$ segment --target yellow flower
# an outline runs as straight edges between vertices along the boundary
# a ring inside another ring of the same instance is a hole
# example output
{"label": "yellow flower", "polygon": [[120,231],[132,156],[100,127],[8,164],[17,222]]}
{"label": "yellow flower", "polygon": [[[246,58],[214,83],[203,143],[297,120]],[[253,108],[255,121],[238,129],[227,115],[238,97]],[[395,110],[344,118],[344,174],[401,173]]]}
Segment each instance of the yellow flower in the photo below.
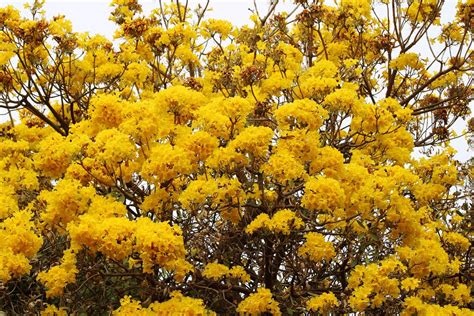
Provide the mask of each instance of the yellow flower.
{"label": "yellow flower", "polygon": [[467,251],[471,245],[470,241],[465,237],[459,233],[455,232],[448,232],[443,235],[443,237],[448,243],[457,247],[462,251]]}
{"label": "yellow flower", "polygon": [[390,298],[397,298],[400,294],[399,283],[398,279],[390,277],[394,274],[403,272],[407,269],[400,261],[393,257],[388,258],[383,260],[378,264],[373,263],[366,266],[358,265],[352,272],[348,280],[349,288],[353,289],[352,294],[348,301],[351,307],[355,310],[361,312],[370,306],[377,309],[379,307]]}
{"label": "yellow flower", "polygon": [[103,94],[105,95],[100,95],[92,99],[91,104],[91,123],[95,125],[103,126],[105,128],[114,128],[118,127],[123,120],[123,116],[122,114],[126,104],[115,95],[111,94]]}
{"label": "yellow flower", "polygon": [[178,199],[184,208],[189,210],[193,210],[198,207],[205,203],[209,199],[211,199],[215,196],[217,196],[218,188],[216,181],[209,181],[202,179],[198,179],[191,182],[187,187],[180,195]]}
{"label": "yellow flower", "polygon": [[320,295],[316,296],[313,297],[306,302],[306,308],[310,311],[315,312],[326,313],[335,307],[339,306],[339,302],[335,295],[331,292],[327,292],[329,293],[324,293]]}
{"label": "yellow flower", "polygon": [[67,316],[68,314],[66,308],[62,307],[58,307],[54,305],[47,304],[46,308],[40,312],[40,315],[43,316]]}
{"label": "yellow flower", "polygon": [[321,105],[317,104],[315,101],[308,99],[303,99],[301,100],[297,100],[291,103],[287,103],[276,110],[274,114],[280,128],[284,130],[291,130],[295,128],[314,130],[318,129],[322,124],[323,120],[327,117],[327,111],[323,109]]}
{"label": "yellow flower", "polygon": [[81,150],[82,144],[73,140],[72,138],[66,138],[56,133],[54,133],[44,138],[38,145],[38,152],[33,157],[35,165],[44,175],[56,178],[60,178],[71,163],[75,155]]}
{"label": "yellow flower", "polygon": [[414,53],[405,53],[401,54],[396,58],[390,61],[390,67],[395,69],[400,70],[408,68],[415,69],[420,69],[424,66],[423,65],[419,59],[418,54]]}
{"label": "yellow flower", "polygon": [[229,271],[228,276],[232,278],[238,279],[242,282],[247,283],[245,282],[250,282],[250,276],[245,270],[242,266],[233,266]]}
{"label": "yellow flower", "polygon": [[203,272],[203,276],[206,278],[213,280],[218,280],[225,276],[227,276],[229,272],[229,268],[227,266],[214,262],[215,263],[211,263],[207,264]]}
{"label": "yellow flower", "polygon": [[34,226],[31,220],[33,214],[25,209],[14,213],[9,217],[0,223],[0,281],[7,282],[12,278],[19,277],[29,272],[31,268],[29,261],[39,250],[44,240],[34,232]]}
{"label": "yellow flower", "polygon": [[150,274],[154,265],[159,265],[170,271],[174,271],[175,275],[178,279],[191,270],[191,265],[184,260],[186,252],[181,230],[178,226],[172,226],[165,222],[154,222],[147,218],[141,217],[136,222],[136,229],[134,233],[135,241],[133,247],[135,251],[139,252],[141,258],[143,263],[143,271]]}
{"label": "yellow flower", "polygon": [[404,279],[401,283],[402,289],[409,291],[413,290],[417,288],[420,282],[420,280],[415,278],[406,278],[408,279]]}
{"label": "yellow flower", "polygon": [[76,275],[78,272],[76,265],[76,255],[74,250],[69,249],[64,252],[63,257],[60,264],[51,268],[46,272],[40,272],[37,277],[37,280],[44,284],[47,289],[46,293],[47,297],[56,297],[62,295],[66,286],[66,285],[74,283],[76,280]]}
{"label": "yellow flower", "polygon": [[253,156],[262,158],[266,156],[268,152],[268,147],[272,138],[274,133],[273,130],[267,127],[260,127],[251,126],[244,129],[234,140],[229,143],[229,147],[234,148],[236,151],[252,155]]}
{"label": "yellow flower", "polygon": [[342,111],[346,112],[351,110],[355,105],[363,102],[359,98],[358,93],[353,89],[347,88],[343,87],[344,88],[338,89],[326,96],[323,104],[331,111]]}
{"label": "yellow flower", "polygon": [[312,232],[305,235],[306,242],[298,250],[298,254],[303,257],[307,258],[315,262],[319,262],[323,260],[328,261],[332,259],[336,255],[335,250],[331,242],[326,241],[323,235],[315,232]]}
{"label": "yellow flower", "polygon": [[129,136],[114,128],[110,129],[106,129],[98,133],[95,138],[95,142],[88,147],[87,152],[88,156],[93,158],[103,164],[114,166],[127,160],[131,160],[135,155],[135,151],[136,149],[134,145],[130,140]]}
{"label": "yellow flower", "polygon": [[259,214],[249,225],[248,224],[245,230],[247,234],[252,234],[257,230],[266,227],[268,222],[270,221],[270,216],[269,218],[268,214],[262,213],[263,214]]}
{"label": "yellow flower", "polygon": [[155,103],[155,108],[158,113],[170,113],[173,117],[174,124],[181,124],[185,125],[189,123],[189,120],[195,117],[195,112],[207,103],[207,98],[201,93],[182,86],[173,86],[165,89],[154,95],[153,99]]}
{"label": "yellow flower", "polygon": [[143,307],[139,301],[134,300],[129,296],[124,296],[120,301],[120,307],[113,311],[112,315],[117,316],[140,315],[168,315],[171,313],[178,315],[217,315],[213,312],[206,309],[202,300],[200,299],[196,299],[184,296],[179,291],[173,291],[170,299],[161,303],[159,302],[153,302],[146,308]]}
{"label": "yellow flower", "polygon": [[161,183],[175,178],[181,175],[184,175],[190,172],[192,167],[188,151],[180,147],[171,145],[167,143],[165,144],[155,144],[151,150],[150,157],[145,162],[142,167],[142,173],[144,178],[154,183]]}
{"label": "yellow flower", "polygon": [[223,20],[213,19],[209,19],[202,22],[202,32],[204,36],[209,37],[216,36],[214,35],[219,34],[222,40],[224,40],[229,36],[232,31],[232,25],[229,21]]}
{"label": "yellow flower", "polygon": [[370,0],[342,0],[340,3],[340,9],[345,12],[349,15],[356,19],[363,17],[367,18],[370,17],[372,8]]}
{"label": "yellow flower", "polygon": [[307,176],[304,166],[287,150],[278,150],[277,152],[270,156],[269,160],[261,168],[264,173],[270,176],[276,181],[282,184],[286,184],[287,182],[296,180],[301,179],[305,179]]}
{"label": "yellow flower", "polygon": [[246,227],[245,231],[249,234],[253,234],[257,230],[265,228],[272,232],[277,233],[281,233],[287,235],[291,233],[291,229],[300,229],[304,224],[301,218],[300,218],[292,211],[288,209],[284,209],[279,211],[275,213],[271,219],[268,215],[264,213],[260,214]]}
{"label": "yellow flower", "polygon": [[333,211],[344,206],[345,198],[345,193],[343,188],[341,188],[340,183],[334,179],[322,176],[310,177],[305,186],[305,193],[302,199],[302,205],[306,208],[312,210]]}
{"label": "yellow flower", "polygon": [[272,294],[269,289],[263,288],[258,288],[257,292],[250,295],[237,306],[237,312],[241,315],[258,315],[267,312],[273,315],[277,316],[281,315],[279,304],[272,298]]}
{"label": "yellow flower", "polygon": [[277,233],[281,233],[287,235],[291,233],[291,229],[297,230],[303,227],[304,224],[302,219],[296,216],[295,212],[288,209],[284,209],[275,213],[270,221],[266,225],[270,231]]}
{"label": "yellow flower", "polygon": [[242,266],[235,266],[229,269],[227,266],[220,264],[216,262],[210,263],[206,265],[203,274],[204,277],[212,280],[217,281],[225,277],[231,278],[233,279],[237,279],[243,282],[250,282],[250,277],[249,275]]}
{"label": "yellow flower", "polygon": [[315,98],[321,100],[334,89],[338,85],[338,81],[337,74],[338,73],[336,65],[332,62],[327,60],[320,60],[312,66],[306,70],[300,78],[300,83],[299,87],[302,94],[301,98]]}
{"label": "yellow flower", "polygon": [[91,199],[95,196],[95,189],[91,187],[83,187],[79,181],[71,179],[64,179],[59,181],[53,191],[42,191],[37,200],[44,202],[45,204],[45,209],[40,213],[40,217],[44,224],[44,225],[57,228],[58,225],[64,229],[68,223],[77,219],[79,215],[84,214],[88,210]]}
{"label": "yellow flower", "polygon": [[203,161],[207,159],[213,152],[218,146],[218,139],[210,134],[204,131],[198,131],[191,134],[184,135],[176,140],[178,145],[192,153],[191,158],[194,162]]}

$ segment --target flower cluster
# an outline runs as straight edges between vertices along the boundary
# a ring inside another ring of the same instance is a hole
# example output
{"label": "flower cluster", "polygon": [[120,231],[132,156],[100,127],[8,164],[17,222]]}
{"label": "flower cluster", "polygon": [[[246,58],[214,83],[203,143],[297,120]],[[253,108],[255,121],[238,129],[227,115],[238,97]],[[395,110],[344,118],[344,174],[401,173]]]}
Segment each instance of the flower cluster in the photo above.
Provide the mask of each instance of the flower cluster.
{"label": "flower cluster", "polygon": [[294,212],[288,209],[284,209],[277,212],[271,218],[266,214],[260,214],[246,227],[245,231],[249,234],[253,234],[257,230],[265,228],[272,232],[287,235],[291,233],[291,230],[297,230],[303,227],[304,223],[302,219],[297,216]]}
{"label": "flower cluster", "polygon": [[225,277],[241,280],[239,281],[243,282],[250,282],[250,277],[242,266],[235,266],[229,269],[227,266],[214,262],[206,265],[206,266],[203,272],[203,276],[209,279],[217,281]]}
{"label": "flower cluster", "polygon": [[259,288],[255,293],[251,294],[244,300],[239,304],[237,308],[237,312],[242,315],[267,313],[271,313],[273,315],[281,315],[281,312],[279,308],[278,303],[272,298],[272,294],[269,289],[263,288]]}

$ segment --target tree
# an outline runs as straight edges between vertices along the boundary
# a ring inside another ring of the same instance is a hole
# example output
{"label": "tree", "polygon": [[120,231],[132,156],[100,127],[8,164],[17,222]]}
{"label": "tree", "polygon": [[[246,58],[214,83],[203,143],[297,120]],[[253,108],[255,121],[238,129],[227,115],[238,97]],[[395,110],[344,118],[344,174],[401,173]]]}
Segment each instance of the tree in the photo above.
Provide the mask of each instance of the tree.
{"label": "tree", "polygon": [[[466,315],[471,313],[472,249],[469,231],[472,220],[472,162],[456,162],[450,142],[454,137],[472,137],[473,119],[469,117],[472,98],[474,2],[470,0],[458,3],[456,17],[446,24],[440,24],[443,0],[339,1],[332,7],[320,1],[294,0],[294,11],[279,13],[277,0],[265,7],[254,5],[250,24],[239,28],[227,21],[205,18],[210,2],[193,7],[187,2],[159,3],[154,11],[145,14],[137,0],[114,0],[110,18],[118,25],[114,40],[74,32],[66,17],[45,18],[42,0],[29,4],[30,17],[23,17],[13,6],[0,8],[0,105],[11,117],[0,128],[0,309],[18,314],[40,312],[46,315],[73,313],[126,315],[154,313],[225,314],[257,314],[348,313],[422,315]],[[465,132],[457,136],[454,126],[468,122]]]}

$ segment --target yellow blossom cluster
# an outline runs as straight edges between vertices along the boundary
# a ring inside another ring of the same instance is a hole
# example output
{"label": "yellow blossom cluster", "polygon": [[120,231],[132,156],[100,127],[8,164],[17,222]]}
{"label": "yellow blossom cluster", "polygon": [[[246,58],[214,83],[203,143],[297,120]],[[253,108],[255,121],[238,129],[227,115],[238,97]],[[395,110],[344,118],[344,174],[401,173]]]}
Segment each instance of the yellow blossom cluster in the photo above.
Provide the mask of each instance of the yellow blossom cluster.
{"label": "yellow blossom cluster", "polygon": [[202,28],[202,32],[203,36],[208,37],[213,37],[217,35],[219,35],[222,40],[225,40],[231,33],[233,27],[231,23],[229,21],[223,20],[213,19],[209,19],[204,21],[203,20]]}
{"label": "yellow blossom cluster", "polygon": [[115,128],[119,126],[122,121],[122,112],[125,107],[124,102],[120,100],[119,96],[106,94],[107,95],[100,95],[94,98],[91,103],[91,109],[90,113],[91,117],[91,124],[97,129],[101,127],[106,128]]}
{"label": "yellow blossom cluster", "polygon": [[157,184],[163,182],[171,180],[181,175],[185,175],[191,171],[192,167],[188,151],[180,147],[167,143],[165,144],[157,144],[153,146],[150,152],[150,158],[144,162],[141,171],[145,179]]}
{"label": "yellow blossom cluster", "polygon": [[330,242],[325,240],[324,236],[322,234],[311,232],[305,235],[306,240],[304,244],[298,250],[299,255],[312,261],[316,262],[320,262],[323,260],[328,261],[332,259],[336,254],[333,244]]}
{"label": "yellow blossom cluster", "polygon": [[151,274],[153,265],[160,265],[166,269],[175,271],[176,278],[182,279],[186,273],[192,270],[192,266],[184,259],[186,252],[184,246],[181,229],[176,226],[172,226],[164,222],[156,223],[146,218],[139,218],[136,223],[136,230],[134,234],[135,240],[135,249],[140,255],[143,265],[143,271]]}
{"label": "yellow blossom cluster", "polygon": [[306,70],[301,77],[301,83],[300,87],[302,95],[301,98],[314,98],[317,100],[321,100],[330,93],[337,87],[338,83],[337,72],[337,68],[335,64],[330,61],[326,60],[322,60],[317,62],[311,67]]}
{"label": "yellow blossom cluster", "polygon": [[[434,15],[436,11],[436,7],[437,3],[435,0],[430,0],[422,1],[416,0],[411,3],[406,10],[407,15],[412,23],[418,23],[429,17]],[[439,24],[439,18],[434,19],[434,24]]]}
{"label": "yellow blossom cluster", "polygon": [[156,100],[155,106],[158,111],[172,114],[175,124],[186,124],[190,119],[194,118],[194,112],[206,103],[206,98],[201,92],[194,91],[182,86],[174,86],[161,91],[153,98]]}
{"label": "yellow blossom cluster", "polygon": [[302,199],[302,205],[306,208],[312,210],[318,210],[330,212],[338,208],[343,207],[345,198],[345,194],[344,190],[340,185],[338,181],[334,179],[322,176],[309,178],[305,185],[305,194]]}
{"label": "yellow blossom cluster", "polygon": [[203,272],[203,276],[209,279],[217,281],[225,277],[239,280],[242,282],[250,282],[250,277],[242,266],[234,266],[230,268],[222,264],[215,262],[213,262],[206,265]]}
{"label": "yellow blossom cluster", "polygon": [[40,217],[44,224],[51,227],[59,226],[64,230],[69,222],[76,220],[79,216],[83,214],[88,210],[90,202],[95,193],[94,187],[83,187],[79,181],[72,179],[64,179],[58,182],[53,191],[42,191],[38,199],[41,202],[45,205],[44,209],[41,213]]}
{"label": "yellow blossom cluster", "polygon": [[371,12],[371,1],[365,0],[361,1],[351,0],[342,0],[341,3],[340,9],[345,11],[355,19],[359,19],[362,17],[369,17]]}
{"label": "yellow blossom cluster", "polygon": [[143,263],[143,268],[145,272],[151,272],[151,269],[154,264],[159,264],[169,269],[175,269],[176,271],[185,272],[188,268],[183,259],[185,253],[179,228],[173,227],[166,223],[155,223],[145,218],[132,222],[125,218],[108,218],[105,222],[96,216],[86,214],[80,218],[80,223],[68,227],[69,233],[74,244],[80,246],[86,246],[92,251],[97,251],[116,259],[123,259],[127,257],[134,251],[139,252]]}
{"label": "yellow blossom cluster", "polygon": [[308,310],[314,312],[325,313],[329,312],[332,308],[336,307],[339,303],[339,302],[336,296],[331,292],[327,293],[325,293],[313,297],[306,302],[306,306]]}
{"label": "yellow blossom cluster", "polygon": [[21,276],[29,272],[32,267],[29,261],[39,250],[44,240],[34,232],[34,224],[31,219],[33,215],[30,211],[16,211],[12,216],[5,219],[0,225],[0,281],[7,283],[12,278]]}
{"label": "yellow blossom cluster", "polygon": [[328,95],[324,98],[324,106],[332,112],[336,112],[338,111],[349,112],[355,107],[361,104],[362,100],[360,100],[357,91],[357,86],[345,83],[343,87],[339,89],[337,89],[333,92]]}
{"label": "yellow blossom cluster", "polygon": [[401,315],[406,316],[415,314],[426,315],[451,315],[462,316],[467,315],[469,316],[474,314],[472,311],[466,308],[459,308],[458,306],[450,305],[446,305],[442,306],[437,304],[431,304],[423,302],[419,297],[415,297],[406,297],[404,305],[405,308],[401,314]]}
{"label": "yellow blossom cluster", "polygon": [[57,306],[51,304],[47,304],[46,308],[40,312],[40,315],[43,316],[66,316],[68,315],[67,310],[63,307],[58,308]]}
{"label": "yellow blossom cluster", "polygon": [[[38,189],[39,185],[38,178],[38,173],[35,169],[35,164],[33,159],[29,153],[31,146],[27,140],[20,139],[16,141],[5,139],[0,144],[0,182],[2,186],[11,188],[11,190],[17,191],[22,189],[31,190]],[[7,194],[9,189],[5,189]]]}
{"label": "yellow blossom cluster", "polygon": [[215,315],[215,313],[205,308],[203,301],[199,299],[195,299],[182,295],[180,292],[176,291],[170,294],[172,295],[170,299],[161,303],[159,302],[153,302],[146,308],[142,307],[141,303],[128,296],[123,297],[120,301],[120,307],[112,312],[113,315],[121,316],[132,315],[169,315],[170,313],[174,313],[178,315]]}
{"label": "yellow blossom cluster", "polygon": [[357,266],[351,274],[348,280],[350,288],[354,289],[352,295],[349,299],[349,303],[354,310],[362,312],[369,306],[375,307],[379,307],[388,300],[397,298],[400,293],[398,278],[391,277],[392,274],[404,272],[406,268],[401,262],[393,258],[389,258],[380,262],[380,265],[374,264],[370,264],[367,266]]}
{"label": "yellow blossom cluster", "polygon": [[60,178],[65,172],[68,167],[71,163],[74,156],[81,148],[77,142],[68,141],[64,140],[62,136],[57,134],[52,134],[42,139],[38,146],[38,152],[33,157],[35,167],[42,171],[43,174],[56,178]]}
{"label": "yellow blossom cluster", "polygon": [[67,249],[64,253],[60,264],[51,268],[47,271],[43,271],[38,274],[37,279],[47,287],[47,291],[46,293],[47,297],[54,297],[61,296],[64,292],[64,288],[69,284],[73,284],[76,280],[76,275],[78,271],[76,264],[77,263],[75,250],[71,249]]}
{"label": "yellow blossom cluster", "polygon": [[233,97],[231,98],[215,98],[205,105],[196,110],[196,125],[202,128],[209,133],[214,136],[228,140],[236,136],[243,129],[247,117],[250,113],[252,109],[252,104],[246,99],[239,97]]}
{"label": "yellow blossom cluster", "polygon": [[183,207],[186,209],[192,210],[199,207],[209,200],[217,195],[218,187],[217,183],[214,181],[208,181],[204,179],[198,179],[191,182],[187,188],[180,194],[179,200]]}
{"label": "yellow blossom cluster", "polygon": [[282,184],[285,184],[289,182],[307,178],[307,174],[303,164],[300,163],[289,151],[285,150],[280,150],[273,154],[265,164],[261,168],[263,172],[269,176],[275,181]]}
{"label": "yellow blossom cluster", "polygon": [[288,209],[284,209],[277,212],[271,218],[266,214],[261,214],[256,217],[245,229],[248,234],[252,234],[261,229],[267,229],[272,232],[287,235],[291,233],[291,231],[301,229],[304,224],[303,220],[297,216],[294,212]]}
{"label": "yellow blossom cluster", "polygon": [[271,291],[265,288],[258,288],[256,293],[251,294],[239,304],[236,311],[242,315],[256,315],[261,314],[267,312],[277,316],[281,314],[278,304],[272,297]]}
{"label": "yellow blossom cluster", "polygon": [[456,260],[450,260],[449,255],[435,236],[421,236],[412,247],[404,246],[398,248],[397,252],[400,259],[407,262],[411,272],[417,277],[426,277],[430,275],[442,275],[448,273],[456,273],[459,269],[460,262]]}
{"label": "yellow blossom cluster", "polygon": [[318,104],[312,100],[308,99],[304,99],[300,100],[297,100],[291,103],[288,103],[278,108],[274,114],[280,128],[284,130],[291,130],[297,128],[306,128],[309,130],[316,130],[321,126],[323,121],[327,116],[327,112]]}
{"label": "yellow blossom cluster", "polygon": [[471,244],[468,238],[465,237],[459,233],[455,232],[447,232],[443,237],[444,240],[448,243],[455,247],[456,247],[461,251],[468,251],[469,248]]}
{"label": "yellow blossom cluster", "polygon": [[415,53],[403,53],[405,54],[401,54],[395,59],[394,59],[390,62],[390,66],[395,69],[400,70],[408,68],[413,69],[420,69],[424,66],[423,65],[419,59],[419,56]]}
{"label": "yellow blossom cluster", "polygon": [[344,162],[344,158],[340,151],[332,147],[323,147],[315,150],[313,159],[310,163],[309,170],[311,175],[315,175],[321,172],[330,177],[334,177],[343,170]]}
{"label": "yellow blossom cluster", "polygon": [[402,108],[400,104],[395,100],[391,98],[387,98],[380,101],[374,105],[362,105],[354,107],[354,116],[351,122],[351,127],[359,133],[355,138],[355,143],[360,143],[369,142],[369,144],[363,148],[363,152],[379,160],[390,160],[402,165],[410,160],[410,153],[413,148],[413,140],[411,135],[406,129],[398,128],[399,124],[404,124],[410,119],[412,111],[406,108]]}
{"label": "yellow blossom cluster", "polygon": [[233,141],[229,143],[229,147],[234,148],[236,151],[247,154],[251,157],[258,158],[266,158],[268,147],[273,136],[273,130],[267,127],[259,127],[251,126],[244,129]]}

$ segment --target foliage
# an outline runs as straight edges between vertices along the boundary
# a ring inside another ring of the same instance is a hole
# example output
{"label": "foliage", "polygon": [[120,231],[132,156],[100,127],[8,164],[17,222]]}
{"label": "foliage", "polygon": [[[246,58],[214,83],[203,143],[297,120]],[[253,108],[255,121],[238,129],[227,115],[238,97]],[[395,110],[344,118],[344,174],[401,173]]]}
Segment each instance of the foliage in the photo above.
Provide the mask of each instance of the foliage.
{"label": "foliage", "polygon": [[[474,123],[469,106],[472,100],[474,1],[458,2],[456,16],[446,24],[439,22],[444,1],[392,0],[372,1],[339,0],[334,7],[319,1],[295,0],[293,12],[278,12],[278,0],[270,2],[265,13],[255,5],[250,24],[238,27],[227,21],[205,18],[209,3],[192,8],[188,2],[158,3],[154,11],[145,14],[137,0],[113,0],[110,19],[118,26],[113,41],[102,36],[75,32],[66,17],[45,18],[42,0],[28,4],[29,18],[11,6],[0,8],[0,105],[12,119],[0,125],[0,310],[22,314],[40,311],[45,315],[82,314],[147,315],[177,313],[189,315],[218,314],[261,314],[348,313],[420,315],[469,315],[472,304],[472,240],[469,235],[472,218],[472,159],[464,164],[456,160],[449,141],[464,135],[471,139]],[[453,127],[468,123],[463,135],[456,135]]]}

